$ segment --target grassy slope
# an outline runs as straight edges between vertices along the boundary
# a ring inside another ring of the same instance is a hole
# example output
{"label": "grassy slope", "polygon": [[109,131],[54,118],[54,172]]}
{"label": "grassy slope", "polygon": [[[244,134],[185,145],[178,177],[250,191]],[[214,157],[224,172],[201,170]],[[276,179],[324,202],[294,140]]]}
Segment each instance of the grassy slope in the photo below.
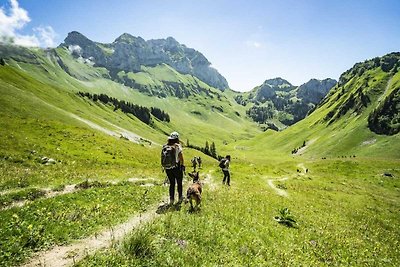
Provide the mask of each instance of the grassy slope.
{"label": "grassy slope", "polygon": [[[155,126],[168,132],[177,129],[187,136],[192,132],[184,133],[184,122],[196,128],[203,120],[190,117],[183,121],[179,119],[181,115],[172,105],[179,106],[179,101],[175,99],[168,103],[145,96],[125,87],[100,77],[93,69],[82,67],[80,74],[83,81],[75,79],[66,74],[40,51],[35,52],[34,62],[8,61],[12,66],[0,66],[0,114],[2,118],[0,122],[0,134],[2,141],[0,145],[0,190],[25,193],[36,188],[59,188],[65,185],[82,182],[88,179],[99,181],[122,181],[132,177],[157,178],[161,183],[164,179],[159,166],[159,146],[140,145],[110,136],[100,131],[94,130],[84,123],[74,118],[73,114],[111,130],[110,122],[159,143],[165,142],[165,134],[142,123],[134,117],[130,117],[107,106],[79,98],[74,92],[87,91],[94,93],[104,93],[139,104],[153,106],[165,106],[175,123],[170,125],[156,121]],[[79,236],[85,236],[104,227],[122,220],[137,211],[138,207],[130,205],[129,201],[140,202],[136,200],[123,200],[128,195],[109,193],[115,189],[101,188],[96,190],[93,197],[100,200],[114,194],[115,202],[122,203],[117,211],[104,202],[104,210],[98,220],[90,221],[92,217],[92,207],[96,202],[85,202],[86,192],[74,193],[74,197],[62,196],[46,200],[35,200],[34,204],[1,212],[0,231],[2,237],[0,261],[5,266],[22,260],[34,250],[45,248],[54,244],[68,242]],[[68,216],[64,213],[59,216],[59,224],[51,226],[45,223],[48,218],[37,214],[37,210],[49,209],[50,215],[59,214],[64,208],[57,205],[60,201],[80,212],[78,217]],[[44,156],[54,158],[58,163],[50,166],[41,165],[40,158]],[[149,204],[160,199],[160,192],[165,190],[156,185]],[[188,159],[200,153],[188,148],[184,153]],[[87,229],[82,232],[70,227],[72,221],[82,229]],[[143,191],[138,187],[120,189],[132,193],[136,190]],[[213,160],[203,155],[204,164],[209,164]],[[213,130],[217,131],[220,121],[216,120]],[[14,232],[15,224],[21,225],[20,231]],[[196,135],[200,143],[204,138]],[[110,216],[118,220],[110,220]]]}
{"label": "grassy slope", "polygon": [[[144,258],[131,250],[111,250],[89,259],[81,265],[119,266],[126,264],[205,266],[220,265],[380,265],[397,266],[400,261],[400,256],[395,249],[400,236],[398,229],[399,180],[381,176],[382,172],[389,172],[399,178],[398,159],[372,160],[362,156],[378,156],[381,149],[388,151],[388,158],[396,158],[397,137],[379,137],[365,128],[366,118],[346,115],[329,128],[317,122],[329,111],[318,111],[305,120],[278,134],[267,132],[249,141],[239,141],[252,137],[257,131],[252,124],[243,120],[245,108],[235,106],[228,94],[227,100],[211,102],[203,96],[193,97],[183,101],[175,98],[164,99],[148,97],[101,77],[102,70],[81,66],[75,61],[69,62],[70,70],[78,73],[83,81],[72,78],[39,54],[42,65],[12,62],[22,68],[0,67],[0,111],[1,161],[1,190],[37,187],[54,187],[83,181],[88,178],[102,181],[126,179],[133,176],[163,178],[158,165],[159,146],[146,147],[115,138],[94,130],[70,116],[70,112],[109,128],[104,119],[160,143],[166,139],[163,134],[103,105],[91,103],[77,97],[73,92],[82,91],[105,94],[139,104],[156,106],[165,110],[172,116],[171,125],[157,123],[158,127],[168,131],[175,129],[181,132],[184,138],[201,145],[204,140],[216,141],[219,153],[232,153],[232,189],[220,188],[213,192],[206,186],[202,212],[188,215],[187,208],[167,214],[154,224],[133,234],[140,237],[139,245],[149,246],[152,252]],[[118,221],[109,218],[122,220],[142,207],[132,206],[129,194],[142,194],[141,188],[124,186],[94,189],[52,199],[36,201],[25,207],[2,211],[0,225],[2,254],[0,260],[6,266],[24,259],[33,251],[90,234]],[[290,229],[276,223],[272,218],[282,207],[289,207],[299,224],[299,229]],[[267,179],[289,177],[288,181],[276,182],[289,193],[289,198],[283,198],[275,194],[267,184]],[[307,140],[317,140],[308,147],[303,157],[291,157],[290,151]],[[206,168],[202,173],[213,171],[215,183],[220,183],[220,174],[214,170],[215,161],[202,155]],[[60,162],[52,166],[45,166],[36,161],[39,156],[53,157]],[[375,148],[357,147],[359,143],[376,137]],[[62,220],[42,232],[53,213]],[[303,163],[311,171],[304,176],[297,175],[298,163]],[[156,186],[148,203],[156,202],[162,190]],[[224,112],[211,112],[210,107],[217,104],[223,106]],[[337,156],[357,154],[357,158],[336,160]],[[197,151],[185,150],[186,159],[198,155]],[[102,198],[121,203],[118,209]],[[344,127],[352,128],[357,138],[344,131]],[[62,203],[73,208],[63,213]],[[317,160],[323,156],[329,156],[327,161]],[[96,215],[92,210],[98,208],[102,211]],[[146,71],[158,72],[160,67]],[[238,111],[242,118],[234,114],[232,110]],[[346,145],[337,147],[338,140]],[[381,77],[383,87],[387,78]],[[199,111],[200,115],[192,114],[193,110]],[[336,138],[330,137],[336,130]],[[171,72],[161,67],[161,71]]]}
{"label": "grassy slope", "polygon": [[[305,163],[305,167],[310,168],[308,174],[299,175],[296,171],[295,162],[283,161],[273,164],[269,160],[263,165],[249,165],[238,162],[232,162],[232,188],[220,187],[214,191],[206,185],[201,212],[189,213],[187,206],[180,211],[167,213],[160,220],[134,232],[121,246],[104,252],[100,252],[80,263],[80,266],[264,266],[398,266],[400,259],[396,244],[400,234],[398,226],[399,220],[396,212],[399,208],[399,179],[382,178],[381,173],[389,169],[398,177],[400,170],[393,171],[393,162],[381,161],[373,162],[358,160],[331,160]],[[279,215],[278,209],[288,207],[297,222],[298,229],[288,228],[277,223],[272,217]],[[290,195],[286,198],[276,195],[267,184],[267,178],[289,177],[287,181],[274,182]],[[221,177],[220,172],[214,172],[214,181],[219,185]]]}
{"label": "grassy slope", "polygon": [[[397,72],[393,77],[379,69],[366,71],[361,78],[350,80],[345,86],[347,93],[336,101],[339,90],[332,94],[328,101],[308,117],[292,126],[282,132],[267,131],[251,141],[245,141],[236,146],[250,148],[255,154],[262,155],[264,151],[268,151],[273,150],[284,154],[289,155],[293,149],[302,146],[304,141],[310,144],[304,152],[304,156],[309,158],[326,157],[358,156],[367,157],[390,158],[400,159],[400,135],[389,136],[377,135],[368,129],[368,115],[377,106],[378,100],[382,95],[387,95],[400,85],[400,72]],[[364,88],[364,93],[368,92],[372,104],[365,108],[360,115],[351,110],[330,125],[322,119],[331,111],[343,104],[352,93],[363,84],[367,76],[374,77],[375,81],[370,83],[368,88]]]}
{"label": "grassy slope", "polygon": [[[367,128],[367,115],[376,105],[368,106],[360,116],[350,111],[328,127],[322,120],[330,110],[345,102],[346,97],[338,102],[330,101],[306,119],[282,132],[266,132],[250,140],[234,141],[221,148],[225,153],[232,153],[232,188],[218,188],[213,192],[206,186],[202,211],[188,215],[187,209],[166,214],[161,220],[134,232],[120,247],[96,254],[82,262],[80,266],[115,266],[128,265],[165,266],[177,265],[188,266],[277,266],[399,266],[400,255],[396,247],[400,235],[399,228],[400,222],[396,212],[400,207],[399,180],[399,135],[389,137],[376,135]],[[374,75],[376,81],[371,84],[373,102],[385,92],[389,77],[379,69],[365,74]],[[275,222],[272,218],[279,214],[278,210],[285,207],[289,208],[299,224],[297,229],[287,228]],[[273,182],[289,194],[287,198],[279,196],[267,185],[268,179],[289,179]],[[291,150],[302,145],[305,139],[309,144],[302,156],[291,156]],[[395,75],[386,94],[398,86],[399,73]],[[346,86],[349,92],[364,80],[354,80]],[[213,173],[215,183],[220,183],[221,175],[216,169]],[[391,173],[395,178],[383,176],[383,173]],[[301,167],[308,169],[307,175]]]}

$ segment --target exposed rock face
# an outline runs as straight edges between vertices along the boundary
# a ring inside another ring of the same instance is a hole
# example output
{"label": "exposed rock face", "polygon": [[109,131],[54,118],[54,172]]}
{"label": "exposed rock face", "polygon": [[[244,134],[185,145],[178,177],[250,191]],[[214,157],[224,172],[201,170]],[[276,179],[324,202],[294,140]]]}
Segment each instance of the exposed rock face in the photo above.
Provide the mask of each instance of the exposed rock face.
{"label": "exposed rock face", "polygon": [[246,113],[254,120],[259,123],[267,124],[271,121],[277,120],[284,125],[291,125],[302,119],[321,101],[332,87],[336,84],[335,80],[329,78],[321,81],[314,79],[298,87],[281,78],[268,79],[261,85],[256,87],[251,91],[235,97],[236,102],[244,106],[248,103],[254,103]]}
{"label": "exposed rock face", "polygon": [[129,34],[125,33],[120,36],[111,44],[103,44],[94,42],[77,32],[70,32],[62,45],[72,50],[76,51],[77,56],[81,56],[85,58],[92,58],[96,65],[104,67],[110,70],[139,72],[142,66],[153,66],[164,63],[169,65],[181,73],[193,75],[209,85],[222,90],[228,88],[228,84],[226,80],[218,71],[211,67],[211,64],[203,54],[178,42],[172,36],[165,39],[150,40],[146,41],[140,37],[135,37]]}
{"label": "exposed rock face", "polygon": [[298,87],[297,93],[297,97],[301,99],[303,99],[303,101],[315,104],[319,103],[327,94],[332,87],[336,84],[336,80],[335,80],[328,78],[329,79],[322,80],[312,79],[306,83]]}
{"label": "exposed rock face", "polygon": [[272,99],[276,97],[276,92],[279,91],[286,91],[294,88],[292,84],[291,84],[287,81],[279,77],[278,78],[270,79],[265,81],[256,91],[255,100],[262,102],[265,102],[265,100]]}

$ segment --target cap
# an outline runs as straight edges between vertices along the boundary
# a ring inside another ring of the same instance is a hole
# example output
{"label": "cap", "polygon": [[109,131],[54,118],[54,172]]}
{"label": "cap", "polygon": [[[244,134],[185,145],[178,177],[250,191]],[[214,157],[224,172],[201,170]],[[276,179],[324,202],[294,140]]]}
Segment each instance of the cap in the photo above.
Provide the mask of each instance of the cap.
{"label": "cap", "polygon": [[172,132],[168,138],[170,140],[179,139],[179,134],[176,132]]}

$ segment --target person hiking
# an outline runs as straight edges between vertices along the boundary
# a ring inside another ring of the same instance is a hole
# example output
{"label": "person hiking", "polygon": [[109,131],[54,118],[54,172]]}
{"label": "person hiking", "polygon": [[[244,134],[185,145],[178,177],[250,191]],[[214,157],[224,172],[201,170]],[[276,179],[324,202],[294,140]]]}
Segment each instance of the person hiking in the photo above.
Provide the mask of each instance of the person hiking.
{"label": "person hiking", "polygon": [[191,161],[194,173],[196,170],[197,162],[197,158],[195,157],[191,159]]}
{"label": "person hiking", "polygon": [[201,168],[202,160],[200,156],[198,156],[197,159],[197,161],[199,169]]}
{"label": "person hiking", "polygon": [[229,170],[231,158],[230,155],[227,155],[225,158],[221,159],[220,163],[219,167],[220,166],[222,170],[224,175],[223,180],[223,184],[225,184],[226,183],[229,187],[230,185],[230,172]]}
{"label": "person hiking", "polygon": [[182,187],[183,173],[185,170],[183,154],[183,150],[179,140],[179,134],[176,132],[172,132],[168,138],[167,144],[163,145],[161,153],[161,163],[163,168],[166,172],[170,184],[169,187],[169,194],[170,200],[169,204],[171,205],[174,203],[175,189],[175,184],[177,184],[178,198],[181,203],[183,200],[183,191]]}

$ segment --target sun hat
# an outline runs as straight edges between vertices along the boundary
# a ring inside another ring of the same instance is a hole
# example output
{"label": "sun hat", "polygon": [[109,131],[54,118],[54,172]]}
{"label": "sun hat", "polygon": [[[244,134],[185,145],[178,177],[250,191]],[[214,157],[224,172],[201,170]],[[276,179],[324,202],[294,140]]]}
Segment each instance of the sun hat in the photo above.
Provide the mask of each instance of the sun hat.
{"label": "sun hat", "polygon": [[168,138],[170,140],[179,139],[179,134],[176,132],[172,132]]}

